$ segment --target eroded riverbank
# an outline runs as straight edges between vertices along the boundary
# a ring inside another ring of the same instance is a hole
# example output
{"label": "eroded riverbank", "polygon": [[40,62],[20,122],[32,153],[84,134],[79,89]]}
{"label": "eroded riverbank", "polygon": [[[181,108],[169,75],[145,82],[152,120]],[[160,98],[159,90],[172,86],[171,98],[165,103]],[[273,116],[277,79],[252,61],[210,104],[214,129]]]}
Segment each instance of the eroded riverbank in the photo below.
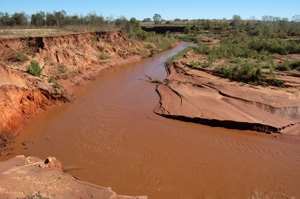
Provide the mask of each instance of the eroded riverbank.
{"label": "eroded riverbank", "polygon": [[[159,97],[155,92],[155,86],[146,81],[145,75],[161,80],[166,78],[164,64],[167,59],[185,47],[181,46],[163,54],[132,64],[110,70],[96,77],[96,80],[86,85],[84,89],[78,90],[75,95],[76,99],[73,103],[54,108],[35,118],[21,133],[13,147],[15,154],[35,155],[42,158],[50,155],[59,158],[69,173],[90,182],[110,187],[119,194],[132,195],[146,195],[152,198],[248,198],[256,193],[267,193],[271,196],[281,196],[285,194],[291,197],[299,197],[300,175],[299,171],[300,163],[300,150],[299,139],[285,135],[269,135],[248,131],[242,131],[206,126],[167,119],[153,113],[153,109],[159,101]],[[30,144],[23,146],[22,141],[31,140]]]}
{"label": "eroded riverbank", "polygon": [[[58,36],[29,37],[8,39],[1,39],[0,42],[0,102],[0,107],[1,111],[0,118],[0,157],[9,153],[6,147],[30,120],[34,116],[54,106],[67,102],[73,101],[73,92],[89,81],[95,79],[95,75],[111,68],[142,59],[142,55],[147,56],[151,55],[150,49],[145,49],[145,43],[132,40],[126,37],[120,32],[89,32]],[[31,75],[28,69],[33,66],[33,61],[36,64]],[[40,73],[35,73],[40,69]]]}

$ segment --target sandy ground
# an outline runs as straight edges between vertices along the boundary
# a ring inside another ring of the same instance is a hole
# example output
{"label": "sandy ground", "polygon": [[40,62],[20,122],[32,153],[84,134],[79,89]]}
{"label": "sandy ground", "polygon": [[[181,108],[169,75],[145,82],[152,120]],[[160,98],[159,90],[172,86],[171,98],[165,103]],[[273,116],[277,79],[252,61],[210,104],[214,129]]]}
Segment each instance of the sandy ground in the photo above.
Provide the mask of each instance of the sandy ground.
{"label": "sandy ground", "polygon": [[156,113],[167,117],[209,125],[245,130],[254,130],[269,133],[277,133],[296,134],[300,135],[300,86],[299,71],[292,75],[283,75],[281,78],[285,80],[289,86],[284,88],[272,87],[266,87],[244,84],[232,81],[213,75],[212,70],[203,68],[193,69],[185,64],[202,59],[194,55],[189,55],[168,65],[167,68],[169,72],[168,80],[169,84],[158,84],[157,90],[161,98],[160,103],[155,110]]}
{"label": "sandy ground", "polygon": [[46,199],[55,198],[90,198],[113,199],[146,199],[146,196],[134,197],[118,195],[109,188],[103,187],[85,182],[63,172],[63,168],[60,162],[55,157],[48,157],[45,161],[34,157],[26,157],[21,155],[4,162],[0,162],[0,198],[48,198]]}

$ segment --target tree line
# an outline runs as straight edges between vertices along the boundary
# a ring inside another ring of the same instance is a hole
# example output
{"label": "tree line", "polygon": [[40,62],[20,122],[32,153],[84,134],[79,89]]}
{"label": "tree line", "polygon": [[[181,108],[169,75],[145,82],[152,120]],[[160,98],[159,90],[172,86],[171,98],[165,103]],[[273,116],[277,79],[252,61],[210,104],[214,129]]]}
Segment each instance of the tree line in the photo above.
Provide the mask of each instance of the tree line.
{"label": "tree line", "polygon": [[26,26],[43,27],[47,26],[48,27],[56,27],[61,28],[68,25],[102,25],[112,20],[108,16],[105,20],[103,16],[98,16],[97,14],[93,13],[84,16],[72,15],[67,15],[66,11],[62,10],[60,11],[55,11],[51,13],[47,13],[42,11],[35,13],[30,16],[23,12],[17,12],[13,14],[5,13],[0,12],[0,27]]}
{"label": "tree line", "polygon": [[263,16],[261,20],[254,19],[254,17],[248,20],[243,20],[239,15],[235,15],[229,20],[224,19],[222,20],[207,20],[203,19],[195,20],[191,22],[187,21],[185,29],[185,33],[195,33],[204,30],[210,31],[216,34],[231,33],[235,35],[239,35],[247,33],[251,36],[259,36],[271,38],[285,38],[288,36],[300,36],[300,15],[295,15],[292,21],[290,21],[286,18],[275,17],[271,16]]}
{"label": "tree line", "polygon": [[[202,30],[207,30],[216,33],[222,33],[230,31],[234,31],[234,34],[239,34],[243,32],[247,32],[251,35],[256,36],[262,36],[274,38],[277,37],[283,38],[289,36],[300,36],[300,15],[293,16],[291,22],[286,18],[275,17],[271,16],[263,16],[261,20],[258,20],[254,17],[248,20],[244,20],[238,15],[234,15],[232,19],[212,20],[208,19],[188,20],[183,20],[185,27],[185,33],[198,32]],[[0,12],[0,27],[35,27],[42,28],[40,27],[62,28],[66,26],[75,26],[88,25],[94,27],[100,27],[106,25],[113,25],[120,29],[122,29],[132,34],[136,34],[136,31],[141,32],[139,21],[134,18],[127,20],[124,16],[114,20],[113,17],[106,17],[100,16],[95,13],[90,13],[86,15],[69,15],[63,10],[59,11],[55,11],[51,13],[41,11],[30,15],[30,16],[23,12],[17,12],[13,14],[5,13]],[[156,13],[153,17],[153,22],[156,24],[161,24],[162,19],[161,15]],[[148,18],[143,20],[148,22],[152,20]],[[181,21],[177,17],[174,21]],[[172,24],[168,20],[165,24]]]}

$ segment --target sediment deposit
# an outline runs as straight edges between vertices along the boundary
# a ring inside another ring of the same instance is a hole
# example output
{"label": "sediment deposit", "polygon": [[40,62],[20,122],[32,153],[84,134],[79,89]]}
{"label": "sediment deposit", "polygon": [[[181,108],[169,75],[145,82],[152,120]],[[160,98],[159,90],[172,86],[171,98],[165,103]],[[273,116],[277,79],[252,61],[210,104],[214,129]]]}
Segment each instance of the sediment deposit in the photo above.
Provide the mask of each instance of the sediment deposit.
{"label": "sediment deposit", "polygon": [[0,198],[77,198],[90,198],[113,199],[146,199],[146,196],[139,196],[134,197],[118,195],[109,188],[103,187],[82,181],[74,177],[63,172],[62,164],[54,157],[49,157],[44,161],[35,157],[26,157],[21,155],[4,162],[0,162]]}
{"label": "sediment deposit", "polygon": [[156,107],[155,112],[166,117],[192,122],[215,126],[244,130],[252,130],[269,133],[277,133],[300,134],[300,101],[299,90],[300,80],[295,75],[283,75],[288,86],[284,88],[272,87],[265,87],[238,83],[215,75],[212,70],[203,68],[194,69],[186,65],[188,63],[198,59],[194,57],[189,59],[187,57],[174,62],[167,66],[169,73],[168,80],[168,84],[158,84],[157,89],[161,99],[158,106]]}

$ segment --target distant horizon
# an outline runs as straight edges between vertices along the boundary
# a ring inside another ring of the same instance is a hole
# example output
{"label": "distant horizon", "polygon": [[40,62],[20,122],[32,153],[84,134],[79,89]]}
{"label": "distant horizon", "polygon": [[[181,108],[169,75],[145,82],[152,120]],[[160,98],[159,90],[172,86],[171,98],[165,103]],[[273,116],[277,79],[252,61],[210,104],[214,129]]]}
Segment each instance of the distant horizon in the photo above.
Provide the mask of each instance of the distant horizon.
{"label": "distant horizon", "polygon": [[191,0],[161,0],[160,2],[156,2],[148,0],[112,0],[108,1],[96,0],[66,0],[62,1],[56,0],[13,0],[9,1],[5,0],[0,0],[1,5],[0,12],[11,14],[23,12],[28,15],[34,14],[41,11],[48,13],[64,10],[69,15],[87,16],[90,13],[94,13],[105,18],[117,19],[124,16],[127,20],[133,17],[141,21],[144,19],[149,18],[153,19],[154,14],[160,14],[163,20],[186,19],[190,20],[205,19],[225,19],[230,20],[234,15],[238,15],[244,20],[254,19],[261,20],[263,16],[270,16],[282,18],[287,18],[290,22],[294,15],[300,15],[300,0],[225,0],[221,1],[213,0],[199,0],[195,2]]}

